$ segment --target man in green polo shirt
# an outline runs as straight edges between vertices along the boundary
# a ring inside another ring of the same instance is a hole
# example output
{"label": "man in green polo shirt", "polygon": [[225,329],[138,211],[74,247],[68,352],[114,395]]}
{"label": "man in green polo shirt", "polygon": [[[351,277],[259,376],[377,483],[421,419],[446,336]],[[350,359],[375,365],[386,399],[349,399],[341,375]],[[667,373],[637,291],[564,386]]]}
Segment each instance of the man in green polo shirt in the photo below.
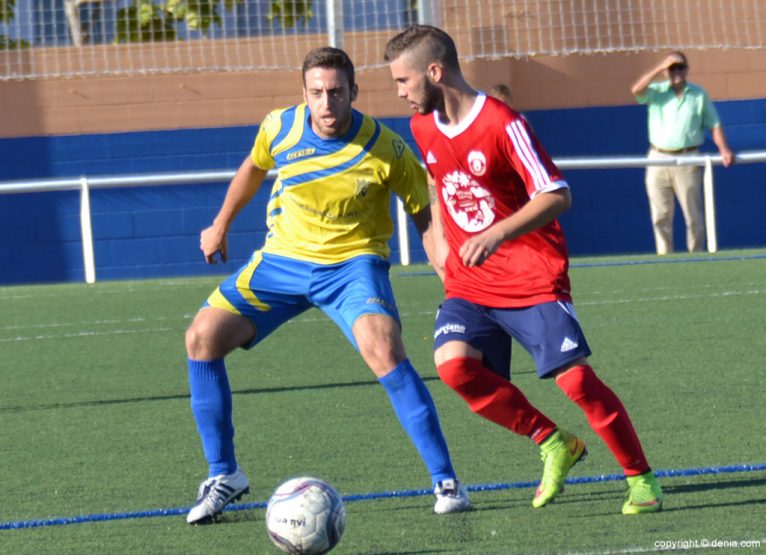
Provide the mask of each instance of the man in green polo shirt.
{"label": "man in green polo shirt", "polygon": [[[710,129],[713,140],[721,154],[724,167],[733,164],[735,156],[728,144],[715,107],[706,92],[699,86],[686,81],[688,63],[684,53],[676,51],[667,56],[661,63],[639,78],[630,89],[639,104],[647,104],[650,149],[649,159],[667,158],[687,154],[696,154],[705,137],[705,130]],[[702,189],[702,167],[694,165],[679,165],[675,166],[648,166],[646,173],[646,185],[654,231],[657,254],[663,255],[673,251],[673,231],[674,197],[677,198],[685,219],[687,248],[690,252],[703,250],[705,235]],[[661,75],[665,77],[664,81],[654,82]]]}

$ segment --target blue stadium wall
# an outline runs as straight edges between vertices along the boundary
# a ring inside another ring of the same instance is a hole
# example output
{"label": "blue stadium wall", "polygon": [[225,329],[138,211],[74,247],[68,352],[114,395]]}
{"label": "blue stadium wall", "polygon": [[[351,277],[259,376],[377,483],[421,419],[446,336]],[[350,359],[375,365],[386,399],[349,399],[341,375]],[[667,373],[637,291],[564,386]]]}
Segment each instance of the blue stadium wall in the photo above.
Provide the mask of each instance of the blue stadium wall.
{"label": "blue stadium wall", "polygon": [[[198,232],[210,223],[225,195],[226,183],[217,184],[92,190],[91,197],[97,279],[101,280],[229,273],[244,262],[254,247],[263,243],[267,185],[237,219],[230,236],[231,262],[214,266],[204,265],[198,249]],[[238,167],[254,139],[255,127],[226,128],[9,139],[0,139],[0,181],[103,175],[117,175],[202,170],[232,170]],[[79,193],[71,192],[0,195],[0,284],[82,281],[84,277],[79,222]],[[574,194],[574,208],[561,218],[573,256],[653,252],[654,247],[641,169],[571,170],[565,173]],[[646,151],[646,111],[641,106],[529,111],[527,118],[553,157],[620,155],[640,155]],[[715,169],[718,240],[720,249],[766,246],[766,163]],[[730,143],[735,150],[757,150],[766,149],[766,99],[717,103]],[[411,141],[407,118],[382,120]],[[682,218],[676,214],[676,249],[685,248]],[[413,240],[413,262],[426,260],[418,242]],[[400,261],[396,238],[391,242],[393,262]],[[709,139],[703,149],[716,150]]]}

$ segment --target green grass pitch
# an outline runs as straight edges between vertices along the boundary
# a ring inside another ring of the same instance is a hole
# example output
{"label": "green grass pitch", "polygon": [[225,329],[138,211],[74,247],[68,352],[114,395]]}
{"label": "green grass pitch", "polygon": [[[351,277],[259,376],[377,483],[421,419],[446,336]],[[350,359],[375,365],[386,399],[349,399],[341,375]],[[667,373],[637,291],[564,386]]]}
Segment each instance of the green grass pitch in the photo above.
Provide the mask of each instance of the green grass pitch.
{"label": "green grass pitch", "polygon": [[[192,316],[219,278],[176,279],[10,287],[0,288],[0,524],[70,517],[135,513],[190,507],[206,469],[189,405],[183,336]],[[574,259],[571,273],[575,306],[594,353],[590,360],[599,375],[623,398],[656,471],[766,464],[764,381],[766,336],[766,250],[695,255]],[[315,309],[289,323],[252,352],[237,351],[228,358],[239,462],[251,480],[251,493],[243,502],[265,501],[279,482],[297,475],[315,475],[329,481],[345,496],[426,489],[430,484],[424,466],[396,421],[384,391],[331,322]],[[635,553],[655,551],[660,542],[760,540],[761,548],[737,550],[743,554],[766,548],[766,470],[664,477],[665,511],[654,515],[625,517],[620,514],[624,483],[617,481],[571,484],[549,508],[531,509],[532,487],[472,492],[475,511],[459,515],[433,516],[431,495],[349,501],[346,533],[333,554],[394,554]],[[440,283],[425,265],[392,269],[408,352],[434,396],[459,476],[469,486],[531,482],[540,478],[541,464],[536,446],[477,417],[438,379],[431,360],[432,321],[441,295]],[[178,515],[0,530],[0,552],[12,554],[278,554],[266,535],[262,509],[225,512],[216,526],[191,527]],[[552,382],[537,380],[528,354],[514,350],[513,379],[536,405],[564,427],[583,435],[591,453],[572,471],[573,478],[617,474],[620,470],[579,411]]]}

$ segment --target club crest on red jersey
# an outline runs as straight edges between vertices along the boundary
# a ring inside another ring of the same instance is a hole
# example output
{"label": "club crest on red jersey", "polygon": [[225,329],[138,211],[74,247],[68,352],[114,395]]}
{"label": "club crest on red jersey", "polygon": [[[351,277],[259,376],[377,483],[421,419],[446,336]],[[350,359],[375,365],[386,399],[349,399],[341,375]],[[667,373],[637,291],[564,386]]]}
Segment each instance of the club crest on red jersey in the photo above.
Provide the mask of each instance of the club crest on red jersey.
{"label": "club crest on red jersey", "polygon": [[446,175],[442,179],[442,195],[445,207],[455,223],[462,229],[468,232],[479,232],[490,226],[495,221],[495,202],[490,192],[470,175],[459,169]]}
{"label": "club crest on red jersey", "polygon": [[472,173],[477,176],[481,176],[485,174],[487,169],[487,164],[485,155],[480,151],[473,151],[469,152],[467,160],[469,168]]}

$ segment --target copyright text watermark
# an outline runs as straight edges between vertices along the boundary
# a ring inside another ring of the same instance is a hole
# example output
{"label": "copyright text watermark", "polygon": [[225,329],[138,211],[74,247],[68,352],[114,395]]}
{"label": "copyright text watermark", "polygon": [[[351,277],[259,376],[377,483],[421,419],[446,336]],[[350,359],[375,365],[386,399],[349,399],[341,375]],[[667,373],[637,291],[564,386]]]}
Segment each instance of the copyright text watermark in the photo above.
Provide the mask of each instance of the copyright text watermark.
{"label": "copyright text watermark", "polygon": [[763,545],[761,540],[745,540],[723,539],[714,539],[702,538],[700,539],[660,540],[654,541],[654,548],[658,550],[684,550],[702,548],[759,548]]}

